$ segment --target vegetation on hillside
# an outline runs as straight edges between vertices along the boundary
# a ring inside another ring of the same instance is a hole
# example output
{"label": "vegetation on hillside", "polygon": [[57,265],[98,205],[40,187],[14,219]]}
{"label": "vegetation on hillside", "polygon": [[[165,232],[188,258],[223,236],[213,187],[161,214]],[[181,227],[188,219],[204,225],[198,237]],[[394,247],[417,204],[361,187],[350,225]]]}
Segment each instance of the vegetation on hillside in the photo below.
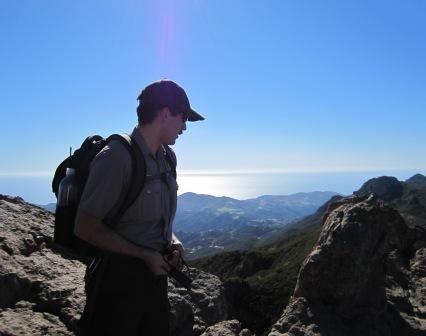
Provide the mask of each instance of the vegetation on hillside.
{"label": "vegetation on hillside", "polygon": [[204,258],[191,262],[194,266],[217,275],[224,281],[229,307],[230,318],[235,318],[241,321],[243,325],[258,334],[265,333],[278,318],[287,304],[294,290],[297,279],[298,272],[303,261],[312,249],[319,235],[319,224],[301,233],[296,234],[276,244],[256,249],[252,251],[241,251],[227,252],[208,258]]}

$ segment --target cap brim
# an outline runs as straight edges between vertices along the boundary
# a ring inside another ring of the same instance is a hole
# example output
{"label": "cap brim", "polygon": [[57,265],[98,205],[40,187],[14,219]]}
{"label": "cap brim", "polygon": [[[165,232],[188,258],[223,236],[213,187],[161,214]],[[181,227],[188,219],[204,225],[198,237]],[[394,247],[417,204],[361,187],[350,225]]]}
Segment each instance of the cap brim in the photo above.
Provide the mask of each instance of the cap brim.
{"label": "cap brim", "polygon": [[205,118],[195,111],[196,110],[190,109],[188,115],[188,121],[198,121],[205,120]]}

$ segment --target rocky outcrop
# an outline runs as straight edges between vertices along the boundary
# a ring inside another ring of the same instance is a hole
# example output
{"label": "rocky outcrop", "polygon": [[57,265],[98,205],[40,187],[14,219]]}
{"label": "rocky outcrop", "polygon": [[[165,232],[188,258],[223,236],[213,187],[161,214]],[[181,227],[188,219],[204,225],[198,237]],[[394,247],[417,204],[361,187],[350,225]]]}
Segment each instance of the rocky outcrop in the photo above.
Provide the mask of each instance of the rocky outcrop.
{"label": "rocky outcrop", "polygon": [[[52,242],[53,232],[53,215],[44,209],[26,203],[21,199],[0,195],[0,335],[73,335],[77,329],[77,324],[85,302],[83,283],[85,266],[82,262],[73,259]],[[169,286],[169,297],[172,308],[172,329],[174,336],[199,335],[209,327],[227,318],[227,311],[223,286],[219,278],[191,267],[188,273],[194,279],[191,291],[176,286],[171,280]]]}
{"label": "rocky outcrop", "polygon": [[73,335],[60,320],[58,316],[45,312],[37,312],[33,309],[35,305],[25,301],[20,301],[15,305],[13,309],[10,308],[0,311],[0,334],[3,335],[59,335]]}
{"label": "rocky outcrop", "polygon": [[[406,335],[426,335],[426,318],[425,305],[426,301],[425,248],[414,245],[412,232],[398,212],[372,196],[367,199],[354,197],[344,199],[330,207],[330,212],[324,217],[322,230],[317,244],[302,265],[293,297],[281,317],[273,327],[270,336],[285,335],[316,335],[345,336],[368,335],[374,336],[385,335],[393,336]],[[392,196],[398,194],[400,189],[389,179]]]}
{"label": "rocky outcrop", "polygon": [[183,288],[176,287],[171,280],[169,284],[169,298],[171,305],[172,319],[171,317],[172,334],[178,336],[200,335],[206,328],[220,321],[226,320],[228,313],[223,284],[218,277],[191,267],[187,274],[193,279],[192,287],[189,291]]}
{"label": "rocky outcrop", "polygon": [[209,327],[201,336],[252,336],[252,333],[247,329],[242,329],[241,324],[238,320],[231,320],[227,321],[223,321],[218,323],[213,326]]}

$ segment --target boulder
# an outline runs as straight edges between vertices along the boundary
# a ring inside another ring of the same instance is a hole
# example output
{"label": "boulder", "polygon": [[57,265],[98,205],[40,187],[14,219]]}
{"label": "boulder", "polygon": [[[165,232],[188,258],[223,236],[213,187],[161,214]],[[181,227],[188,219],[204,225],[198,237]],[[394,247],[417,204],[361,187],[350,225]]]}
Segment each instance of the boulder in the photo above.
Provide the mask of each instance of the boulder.
{"label": "boulder", "polygon": [[242,329],[241,327],[241,323],[237,320],[230,320],[228,321],[223,321],[209,327],[201,336],[252,336],[252,333],[247,329]]}
{"label": "boulder", "polygon": [[171,304],[171,316],[172,334],[181,336],[200,335],[207,327],[226,319],[228,315],[224,288],[222,283],[218,277],[195,268],[191,268],[185,272],[193,279],[191,290],[183,288],[177,287],[173,280],[169,282],[169,300]]}
{"label": "boulder", "polygon": [[397,336],[402,335],[426,335],[426,316],[423,309],[426,297],[425,287],[423,251],[417,251],[410,264],[411,245],[409,228],[396,210],[386,206],[373,196],[368,198],[349,197],[330,206],[330,212],[323,219],[322,231],[316,245],[301,267],[293,297],[268,336],[287,335],[300,335],[313,336],[328,335],[332,336],[381,335]]}
{"label": "boulder", "polygon": [[45,312],[38,312],[34,311],[34,304],[24,301],[20,301],[15,305],[14,309],[5,309],[0,311],[0,320],[1,322],[0,335],[32,335],[36,336],[49,335],[74,335],[60,320],[58,316]]}

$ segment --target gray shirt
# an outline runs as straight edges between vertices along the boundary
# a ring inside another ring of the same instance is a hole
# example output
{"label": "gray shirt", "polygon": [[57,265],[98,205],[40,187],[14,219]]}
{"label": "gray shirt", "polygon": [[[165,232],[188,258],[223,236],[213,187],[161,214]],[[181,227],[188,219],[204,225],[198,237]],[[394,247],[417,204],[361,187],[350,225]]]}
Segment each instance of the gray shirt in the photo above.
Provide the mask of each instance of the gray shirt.
{"label": "gray shirt", "polygon": [[[144,155],[146,166],[146,181],[142,191],[132,206],[128,209],[117,223],[113,225],[113,230],[126,239],[136,244],[160,251],[170,243],[172,236],[172,224],[176,210],[177,196],[177,184],[165,156],[165,149],[161,146],[154,156],[150,151],[141,133],[135,128],[132,135]],[[128,152],[119,141],[112,141],[100,152],[96,156],[92,162],[88,179],[80,201],[79,208],[83,212],[103,220],[110,218],[116,213],[125,196],[126,188],[130,182],[132,166],[131,158]]]}

